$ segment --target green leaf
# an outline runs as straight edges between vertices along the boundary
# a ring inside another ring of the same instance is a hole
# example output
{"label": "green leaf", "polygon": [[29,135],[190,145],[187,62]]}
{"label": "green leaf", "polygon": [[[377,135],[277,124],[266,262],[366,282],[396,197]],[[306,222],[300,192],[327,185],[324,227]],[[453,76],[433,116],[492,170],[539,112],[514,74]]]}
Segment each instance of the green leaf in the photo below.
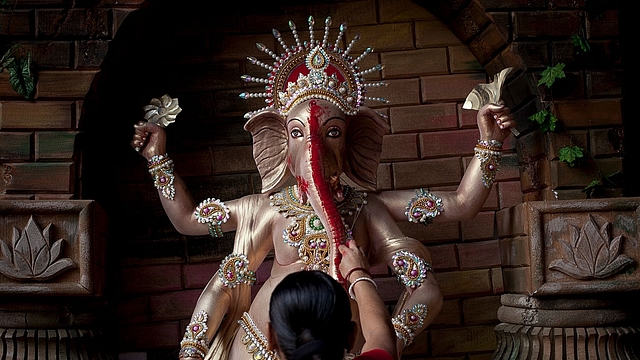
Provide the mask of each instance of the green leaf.
{"label": "green leaf", "polygon": [[559,160],[568,164],[569,167],[573,167],[580,164],[584,157],[584,149],[580,147],[576,146],[565,146],[559,150]]}
{"label": "green leaf", "polygon": [[548,66],[542,73],[542,76],[537,85],[544,85],[550,88],[558,78],[565,78],[566,76],[563,70],[565,63],[559,63],[552,67]]}
{"label": "green leaf", "polygon": [[6,68],[9,73],[9,80],[10,84],[15,91],[27,99],[32,100],[35,93],[35,79],[31,71],[31,53],[29,53],[26,58],[17,59],[11,62],[11,64]]}
{"label": "green leaf", "polygon": [[570,37],[574,46],[575,47],[581,50],[582,53],[586,53],[591,50],[590,49],[590,45],[587,40],[587,39],[580,35],[576,34],[575,34]]}
{"label": "green leaf", "polygon": [[557,117],[548,111],[543,109],[532,115],[528,119],[537,123],[540,125],[540,129],[544,132],[555,131],[556,125],[558,121]]}

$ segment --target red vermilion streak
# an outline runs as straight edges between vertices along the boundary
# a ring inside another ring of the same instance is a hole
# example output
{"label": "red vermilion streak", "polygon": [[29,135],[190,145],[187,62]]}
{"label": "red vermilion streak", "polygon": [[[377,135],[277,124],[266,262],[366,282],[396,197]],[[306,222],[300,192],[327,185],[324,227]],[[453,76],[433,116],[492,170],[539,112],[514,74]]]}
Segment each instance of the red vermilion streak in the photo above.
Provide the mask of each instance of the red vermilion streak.
{"label": "red vermilion streak", "polygon": [[[323,172],[322,155],[324,151],[324,143],[321,137],[319,122],[319,117],[323,114],[323,109],[314,101],[310,101],[309,106],[309,138],[310,164],[312,172],[313,181],[316,187],[316,190],[319,195],[322,209],[327,216],[327,221],[329,223],[325,225],[332,235],[334,241],[333,245],[334,261],[335,268],[339,269],[341,258],[338,248],[339,244],[344,243],[346,239],[346,233],[339,213],[333,199],[330,187],[324,178]],[[343,281],[340,271],[336,270],[339,282]]]}

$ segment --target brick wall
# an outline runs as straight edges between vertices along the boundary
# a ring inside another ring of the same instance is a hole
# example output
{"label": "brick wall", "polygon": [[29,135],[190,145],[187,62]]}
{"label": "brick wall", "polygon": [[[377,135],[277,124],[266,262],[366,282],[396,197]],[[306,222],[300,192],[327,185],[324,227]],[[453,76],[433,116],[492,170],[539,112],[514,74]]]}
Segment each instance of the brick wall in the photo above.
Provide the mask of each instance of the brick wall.
{"label": "brick wall", "polygon": [[[3,199],[96,199],[106,211],[110,221],[108,298],[114,310],[115,352],[145,352],[150,359],[176,358],[178,344],[199,293],[231,247],[233,233],[216,242],[207,237],[185,237],[176,232],[163,212],[142,158],[129,147],[133,124],[142,117],[142,105],[166,93],[179,98],[183,112],[168,129],[168,150],[196,200],[212,196],[226,200],[259,191],[260,184],[251,153],[251,137],[242,129],[244,112],[263,106],[259,100],[240,101],[241,74],[263,75],[247,64],[245,56],[265,57],[254,47],[257,41],[276,47],[270,28],[276,27],[284,33],[290,18],[302,29],[310,13],[320,20],[330,13],[336,27],[344,21],[348,23],[347,39],[360,32],[362,39],[351,52],[360,53],[369,45],[376,51],[362,62],[363,69],[382,61],[386,65],[382,75],[389,87],[371,92],[371,96],[385,96],[392,104],[377,109],[388,113],[392,132],[385,137],[378,182],[381,189],[424,187],[454,190],[472,156],[477,133],[474,113],[461,109],[461,103],[474,86],[508,65],[519,70],[509,82],[505,99],[516,115],[521,136],[510,138],[495,186],[478,217],[466,222],[419,227],[400,224],[406,235],[421,239],[432,253],[434,267],[445,298],[444,309],[433,325],[404,352],[407,359],[448,358],[477,360],[490,358],[496,343],[493,331],[503,289],[500,253],[495,231],[495,211],[530,199],[551,198],[554,190],[569,197],[585,196],[579,191],[592,177],[592,167],[582,173],[566,169],[557,160],[558,145],[525,119],[549,100],[548,94],[540,94],[535,79],[549,63],[567,61],[570,75],[564,93],[553,94],[559,118],[609,169],[618,169],[621,163],[619,148],[609,135],[621,130],[619,63],[615,55],[617,11],[604,11],[602,19],[590,20],[582,16],[586,5],[581,2],[509,1],[428,1],[425,6],[409,0],[377,0],[335,1],[311,5],[290,1],[277,8],[256,3],[231,4],[226,12],[211,12],[205,4],[185,5],[179,1],[124,1],[78,2],[70,9],[65,1],[18,1],[12,12],[0,14],[2,39],[20,40],[25,48],[32,50],[39,77],[36,101],[22,100],[7,84],[6,72],[0,75],[1,122],[0,127],[0,162],[3,167]],[[585,64],[571,54],[569,36],[585,29],[602,56],[596,64]],[[397,283],[385,269],[375,269],[384,298],[392,305],[399,293]],[[259,279],[266,279],[269,260],[260,268]]]}

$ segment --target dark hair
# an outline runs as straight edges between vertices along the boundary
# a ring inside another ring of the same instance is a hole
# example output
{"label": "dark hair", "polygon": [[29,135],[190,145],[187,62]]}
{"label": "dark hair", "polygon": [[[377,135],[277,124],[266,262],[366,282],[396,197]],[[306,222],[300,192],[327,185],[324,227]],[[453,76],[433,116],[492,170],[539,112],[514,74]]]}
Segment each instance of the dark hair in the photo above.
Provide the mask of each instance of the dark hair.
{"label": "dark hair", "polygon": [[275,332],[280,349],[288,360],[343,359],[344,353],[349,347],[349,337],[353,328],[350,305],[346,291],[337,281],[322,271],[301,271],[289,274],[276,286],[271,296],[269,311],[269,315],[271,326]]}

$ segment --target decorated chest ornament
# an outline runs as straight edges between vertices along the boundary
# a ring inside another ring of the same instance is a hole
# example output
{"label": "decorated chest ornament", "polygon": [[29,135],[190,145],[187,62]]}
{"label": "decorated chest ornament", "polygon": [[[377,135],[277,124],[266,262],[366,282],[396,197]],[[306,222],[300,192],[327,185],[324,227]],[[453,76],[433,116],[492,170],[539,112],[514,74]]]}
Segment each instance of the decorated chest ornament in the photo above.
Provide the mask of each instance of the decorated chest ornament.
{"label": "decorated chest ornament", "polygon": [[261,43],[256,44],[259,50],[271,56],[275,60],[272,66],[253,57],[247,57],[251,63],[269,70],[266,78],[258,78],[247,75],[242,76],[243,81],[265,84],[265,92],[257,93],[242,92],[239,96],[244,99],[265,98],[266,107],[244,114],[247,119],[259,112],[272,107],[285,117],[295,105],[308,99],[324,99],[335,105],[348,115],[355,115],[366,99],[386,103],[385,98],[374,98],[365,96],[367,87],[387,85],[383,82],[364,83],[363,76],[376,71],[380,71],[383,67],[379,64],[367,70],[360,71],[357,64],[368,54],[372,52],[373,48],[367,48],[358,58],[353,58],[349,53],[361,36],[356,35],[344,50],[339,47],[347,25],[341,23],[336,41],[332,45],[328,41],[329,30],[331,23],[331,17],[326,17],[324,36],[321,41],[314,38],[314,19],[310,16],[308,20],[310,37],[309,41],[301,42],[294,23],[289,20],[289,25],[295,40],[295,45],[289,47],[284,41],[279,31],[273,28],[273,34],[284,50],[279,56]]}
{"label": "decorated chest ornament", "polygon": [[409,201],[405,212],[409,222],[420,223],[427,225],[444,210],[441,198],[423,189],[418,189],[416,192],[416,196]]}

